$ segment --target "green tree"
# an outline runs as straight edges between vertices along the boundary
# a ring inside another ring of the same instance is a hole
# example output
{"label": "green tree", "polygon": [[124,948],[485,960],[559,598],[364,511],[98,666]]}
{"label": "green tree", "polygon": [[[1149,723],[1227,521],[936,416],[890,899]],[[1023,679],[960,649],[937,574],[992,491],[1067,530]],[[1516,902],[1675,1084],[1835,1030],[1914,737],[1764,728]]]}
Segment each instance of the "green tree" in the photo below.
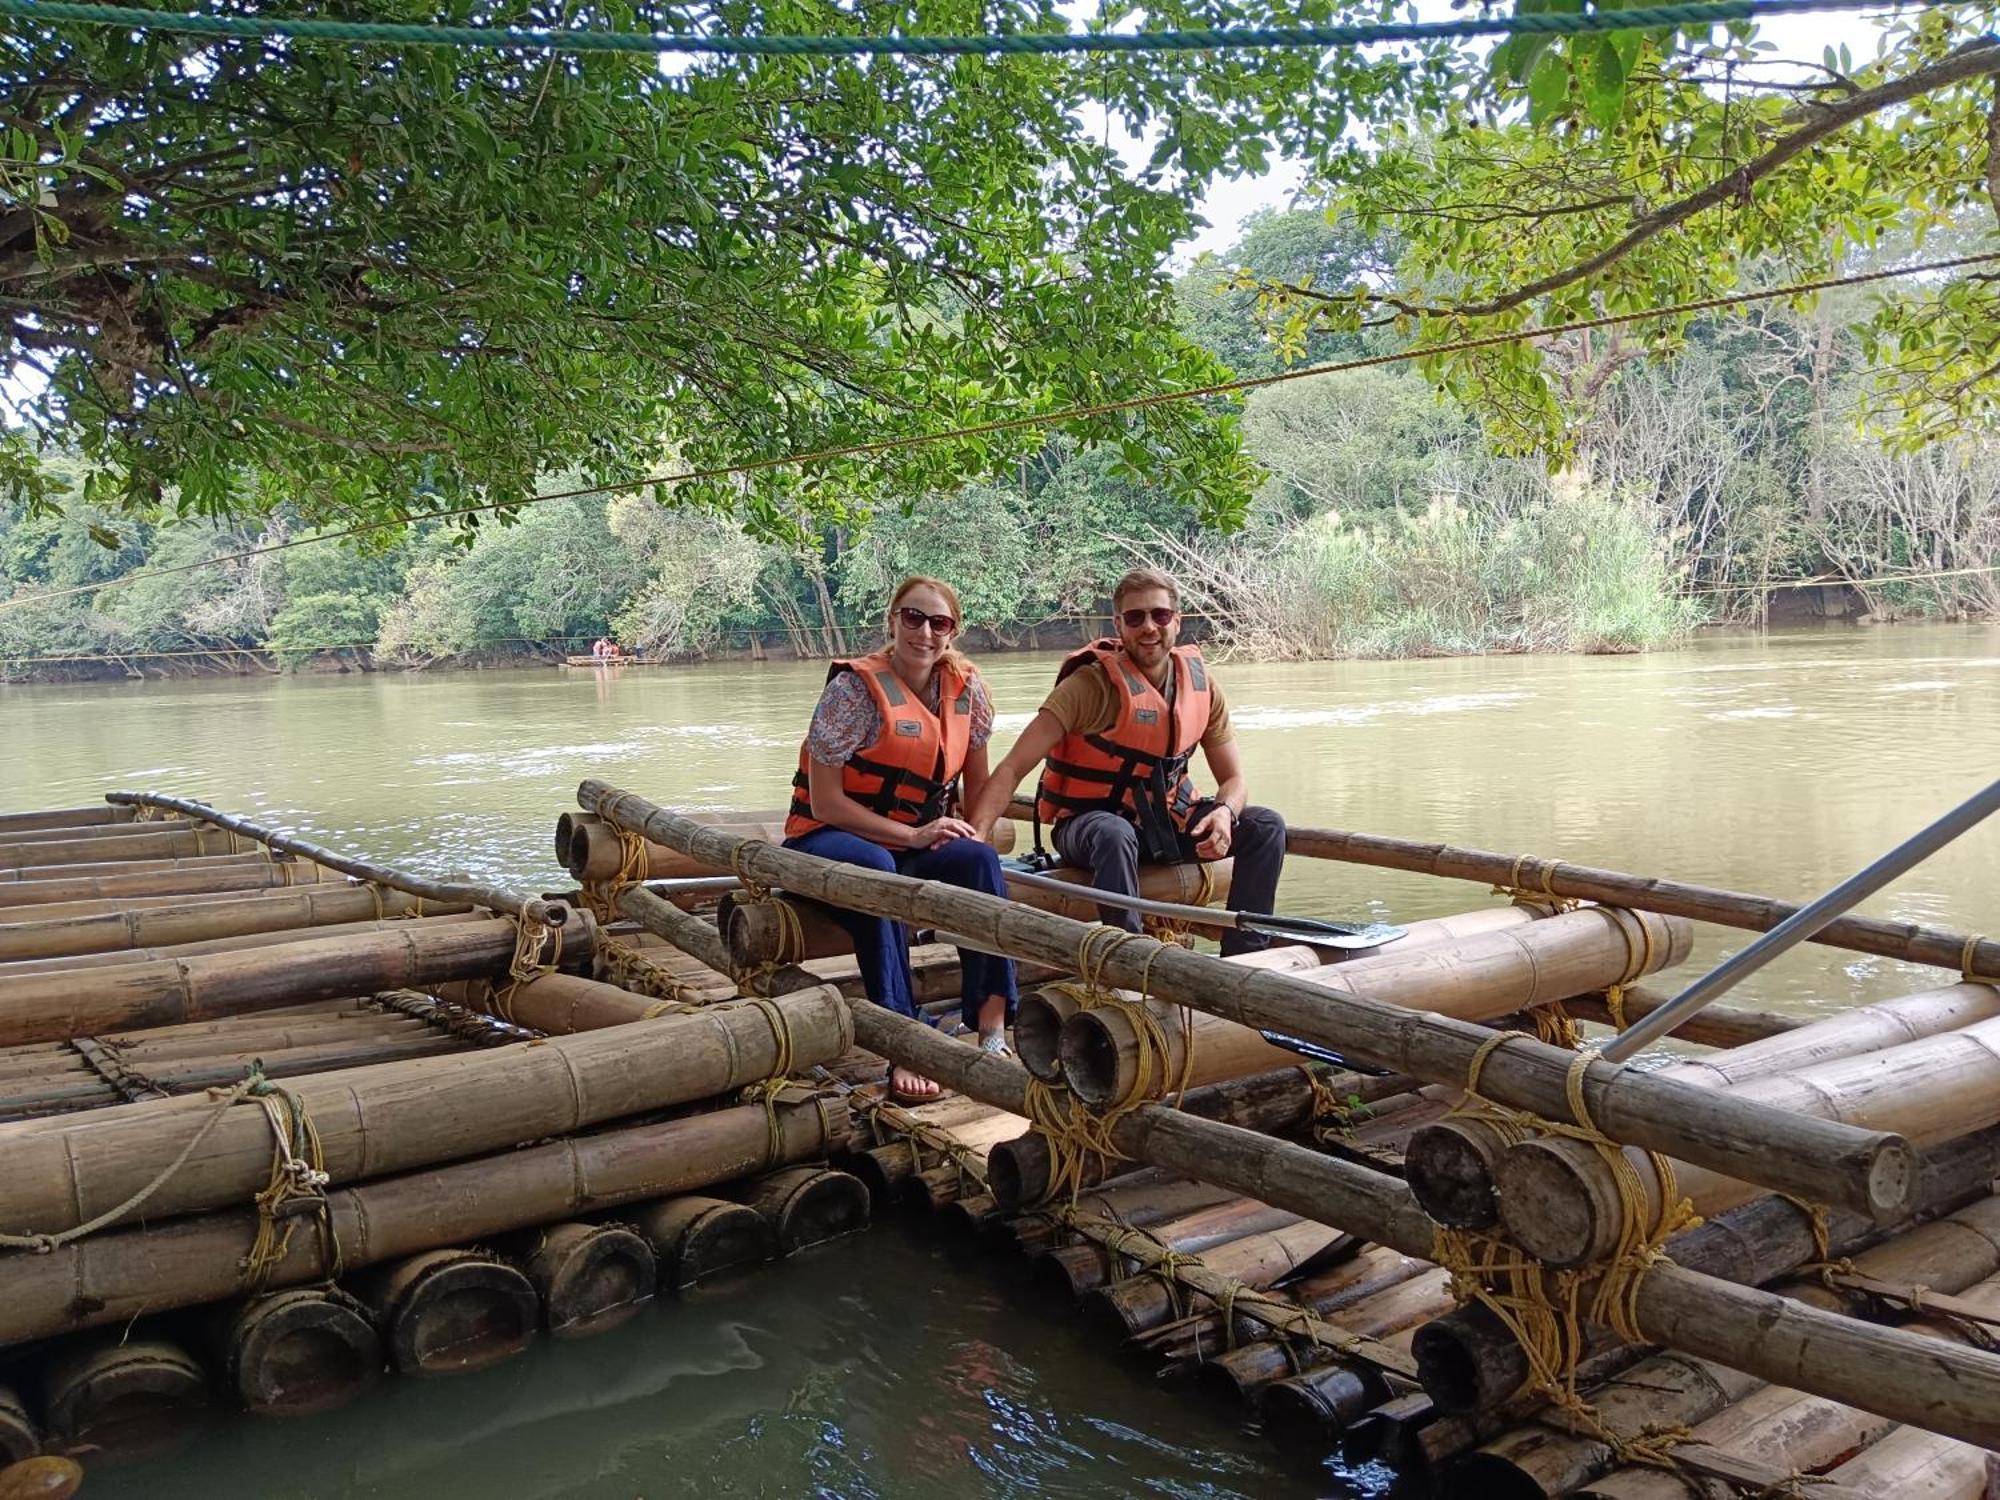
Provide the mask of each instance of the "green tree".
{"label": "green tree", "polygon": [[[1403,253],[1393,285],[1294,289],[1290,307],[1306,327],[1347,331],[1385,322],[1425,344],[1671,304],[1760,285],[1842,274],[1942,233],[1978,220],[1977,248],[1990,247],[2000,202],[2000,163],[1990,157],[1989,111],[2000,61],[1989,5],[1946,4],[1882,20],[1878,56],[1859,60],[1833,48],[1788,73],[1756,40],[1756,26],[1518,38],[1461,53],[1452,87],[1379,124],[1376,150],[1330,156],[1317,182],[1344,223],[1400,235]],[[1907,441],[1921,441],[1996,416],[2000,376],[1990,333],[2000,314],[2000,279],[1976,271],[1891,284],[1843,309],[1875,371],[1874,413]],[[1424,370],[1482,413],[1497,440],[1516,450],[1561,454],[1577,436],[1609,363],[1673,352],[1690,333],[1693,313],[1592,340],[1573,338],[1435,356]]]}
{"label": "green tree", "polygon": [[[0,443],[0,483],[52,502],[30,450],[72,444],[97,466],[90,496],[218,516],[290,505],[305,524],[391,519],[470,500],[521,502],[553,473],[616,481],[653,471],[673,449],[696,468],[875,441],[1204,382],[1220,371],[1172,329],[1166,261],[1207,181],[1340,134],[1346,120],[1420,97],[1436,77],[1422,48],[1376,59],[1350,51],[1123,58],[703,58],[668,72],[653,57],[225,39],[54,24],[15,27],[0,63],[7,118],[0,145],[0,374],[39,392]],[[523,22],[633,31],[922,33],[1067,29],[1052,0],[719,1],[696,9],[612,0],[553,8],[492,1],[383,0],[371,19],[499,26]],[[968,438],[684,491],[774,532],[1004,471],[1046,439],[1038,434]],[[1250,478],[1231,431],[1198,409],[1178,406],[1072,422],[1074,436],[1114,443],[1220,518],[1242,505]],[[1148,25],[1365,19],[1378,7],[1353,0],[1246,10],[1232,0],[1166,0],[1147,9]],[[1136,175],[1082,121],[1091,103],[1157,148]]]}

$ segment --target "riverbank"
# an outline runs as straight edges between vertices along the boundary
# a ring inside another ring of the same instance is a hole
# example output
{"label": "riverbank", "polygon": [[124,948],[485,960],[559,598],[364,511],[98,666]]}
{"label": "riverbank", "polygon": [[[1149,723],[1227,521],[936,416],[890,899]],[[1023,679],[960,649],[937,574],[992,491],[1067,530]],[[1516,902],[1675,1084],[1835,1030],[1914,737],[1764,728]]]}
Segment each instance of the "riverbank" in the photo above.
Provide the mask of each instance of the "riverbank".
{"label": "riverbank", "polygon": [[[378,657],[366,646],[303,654],[272,646],[221,646],[170,651],[0,658],[0,684],[24,685],[155,680],[476,672],[560,668],[568,656],[588,651],[589,641],[580,637],[482,647],[427,662]],[[1499,640],[1481,649],[1425,649],[1413,630],[1387,635],[1404,649],[1359,650],[1300,655],[1216,647],[1208,620],[1190,613],[1183,638],[1208,645],[1219,660],[1303,660],[1348,661],[1477,656],[1618,654],[1664,647],[1596,644],[1534,648]],[[1862,596],[1846,585],[1824,584],[1774,593],[1769,627],[1846,629],[1949,623],[1927,615],[1869,614]],[[1001,633],[974,626],[967,630],[965,648],[977,658],[1070,649],[1114,630],[1108,615],[1036,622]],[[769,661],[825,660],[848,649],[866,649],[859,633],[849,628],[841,637],[849,644],[802,657],[785,631],[745,633],[700,654],[685,654],[644,665],[684,667]],[[1743,626],[1718,620],[1695,622],[1686,633],[1743,632]]]}

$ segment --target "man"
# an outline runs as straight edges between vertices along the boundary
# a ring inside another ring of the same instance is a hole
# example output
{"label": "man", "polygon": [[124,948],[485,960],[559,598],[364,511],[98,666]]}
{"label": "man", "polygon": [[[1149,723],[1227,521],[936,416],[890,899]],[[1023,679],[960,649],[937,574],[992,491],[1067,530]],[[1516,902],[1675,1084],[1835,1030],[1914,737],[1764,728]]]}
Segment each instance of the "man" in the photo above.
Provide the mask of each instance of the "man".
{"label": "man", "polygon": [[[1223,695],[1195,646],[1179,646],[1179,590],[1170,576],[1153,569],[1136,569],[1119,581],[1112,596],[1116,637],[1095,642],[1064,661],[1056,686],[1007,756],[995,768],[967,816],[984,838],[1031,767],[1047,760],[1037,796],[1038,822],[1051,825],[1054,848],[1066,863],[1089,870],[1091,885],[1102,890],[1136,896],[1139,861],[1216,860],[1233,855],[1232,906],[1265,915],[1274,907],[1287,830],[1279,813],[1247,804],[1247,788]],[[1212,797],[1201,797],[1186,770],[1197,745],[1218,785]],[[1224,955],[1266,946],[1267,939],[1231,932],[1222,938]],[[1100,906],[1102,921],[1138,931],[1137,914]]]}

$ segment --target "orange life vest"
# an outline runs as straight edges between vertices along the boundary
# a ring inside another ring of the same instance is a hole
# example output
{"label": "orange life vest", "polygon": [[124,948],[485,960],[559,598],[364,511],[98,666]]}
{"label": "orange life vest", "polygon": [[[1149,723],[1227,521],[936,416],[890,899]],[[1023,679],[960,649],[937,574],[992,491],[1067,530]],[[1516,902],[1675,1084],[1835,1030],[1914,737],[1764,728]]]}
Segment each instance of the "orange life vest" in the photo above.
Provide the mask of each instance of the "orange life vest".
{"label": "orange life vest", "polygon": [[[897,823],[913,826],[946,814],[968,751],[972,717],[971,676],[942,661],[936,669],[941,713],[935,714],[913,696],[894,671],[886,651],[830,664],[828,682],[843,672],[854,671],[873,699],[881,727],[875,740],[852,754],[842,768],[843,789],[855,802]],[[826,825],[812,815],[807,748],[802,744],[784,836],[792,839]]]}
{"label": "orange life vest", "polygon": [[1198,814],[1203,801],[1187,771],[1190,758],[1205,732],[1213,698],[1204,661],[1197,646],[1178,646],[1171,651],[1172,704],[1126,655],[1119,640],[1105,637],[1068,656],[1057,673],[1058,684],[1075,671],[1095,667],[1110,681],[1118,706],[1117,719],[1106,734],[1066,734],[1050,752],[1037,793],[1036,819],[1052,826],[1082,811],[1117,810],[1135,822],[1143,822],[1142,807],[1164,813],[1175,829],[1184,832]]}

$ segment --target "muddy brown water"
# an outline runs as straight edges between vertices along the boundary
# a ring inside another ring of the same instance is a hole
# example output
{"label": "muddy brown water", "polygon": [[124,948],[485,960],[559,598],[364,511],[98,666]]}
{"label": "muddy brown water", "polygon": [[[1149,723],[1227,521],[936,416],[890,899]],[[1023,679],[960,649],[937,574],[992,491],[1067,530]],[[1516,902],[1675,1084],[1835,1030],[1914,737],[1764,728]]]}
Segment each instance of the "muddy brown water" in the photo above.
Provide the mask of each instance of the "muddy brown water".
{"label": "muddy brown water", "polygon": [[[1264,1446],[1123,1366],[1064,1318],[1037,1311],[992,1267],[962,1262],[921,1234],[890,1230],[845,1241],[581,1343],[544,1346],[504,1367],[446,1381],[393,1380],[348,1410],[286,1425],[231,1419],[212,1424],[171,1460],[98,1468],[91,1494],[328,1496],[1055,1495],[1264,1496],[1377,1493],[1386,1476],[1340,1469],[1287,1470]],[[2000,627],[1943,625],[1704,637],[1688,649],[1640,656],[1221,666],[1254,793],[1294,821],[1528,853],[1799,899],[1816,895],[2000,772]],[[822,667],[768,663],[688,668],[362,676],[0,688],[0,811],[88,802],[115,787],[147,787],[198,796],[318,839],[424,869],[555,888],[549,833],[582,776],[597,776],[687,810],[779,806]],[[2000,931],[2000,826],[1988,826],[1903,878],[1861,910],[1969,930]],[[1294,860],[1281,888],[1283,911],[1412,919],[1493,901],[1482,886]],[[1936,970],[1810,947],[1748,981],[1738,1002],[1814,1015],[1936,982]],[[1002,655],[985,662],[1006,742],[1038,703],[1056,658]],[[1748,939],[1705,930],[1694,962],[1714,961]]]}

